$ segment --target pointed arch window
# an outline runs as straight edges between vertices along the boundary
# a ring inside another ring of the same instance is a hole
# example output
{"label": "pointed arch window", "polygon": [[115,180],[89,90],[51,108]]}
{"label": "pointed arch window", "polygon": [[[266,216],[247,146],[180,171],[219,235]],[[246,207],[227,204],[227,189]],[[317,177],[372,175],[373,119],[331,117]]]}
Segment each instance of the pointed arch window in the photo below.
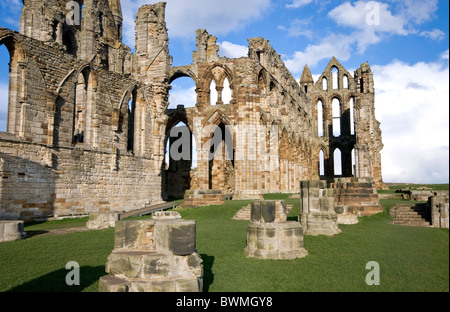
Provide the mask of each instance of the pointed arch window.
{"label": "pointed arch window", "polygon": [[219,99],[218,97],[217,86],[215,81],[214,78],[211,82],[210,87],[210,105],[216,105]]}
{"label": "pointed arch window", "polygon": [[318,124],[318,135],[319,137],[323,137],[324,135],[324,123],[323,106],[323,102],[320,100],[319,99],[317,106]]}
{"label": "pointed arch window", "polygon": [[347,75],[344,75],[343,78],[343,88],[345,89],[349,89],[349,79]]}
{"label": "pointed arch window", "polygon": [[340,137],[341,135],[341,104],[339,100],[340,99],[334,98],[332,102],[332,107],[333,127],[333,136],[336,137]]}
{"label": "pointed arch window", "polygon": [[333,90],[335,90],[339,89],[339,72],[338,68],[334,67],[333,66],[331,73],[332,71],[332,76]]}
{"label": "pointed arch window", "polygon": [[325,154],[323,150],[320,150],[319,157],[319,174],[320,176],[324,176],[325,174]]}
{"label": "pointed arch window", "polygon": [[354,97],[351,97],[350,102],[350,133],[351,135],[355,135],[355,119],[354,117],[355,101]]}
{"label": "pointed arch window", "polygon": [[[3,94],[0,98],[0,132],[7,132],[8,109],[9,93],[9,87],[10,83],[9,82],[6,84],[1,84],[2,88],[0,90],[0,94]],[[4,44],[0,44],[0,58],[3,60],[10,60],[10,55],[8,50]],[[1,65],[0,72],[1,76],[5,77],[9,77],[9,73],[10,71],[9,67],[8,62],[2,62]]]}
{"label": "pointed arch window", "polygon": [[128,132],[127,150],[131,152],[135,151],[134,150],[135,136],[135,124],[136,104],[137,94],[137,90],[136,88],[131,92],[131,96],[128,102]]}
{"label": "pointed arch window", "polygon": [[328,89],[328,81],[326,77],[323,77],[322,81],[322,85],[323,91],[327,91]]}
{"label": "pointed arch window", "polygon": [[341,176],[342,174],[342,153],[340,149],[338,147],[334,152],[333,156],[334,164],[334,175],[337,176]]}
{"label": "pointed arch window", "polygon": [[85,69],[79,73],[76,85],[75,98],[74,120],[73,133],[73,144],[81,143],[85,143],[86,127],[86,116],[88,97],[89,82],[90,76],[90,72]]}
{"label": "pointed arch window", "polygon": [[226,104],[230,104],[232,99],[232,91],[230,87],[230,83],[227,77],[224,81],[223,83],[222,98],[223,103]]}

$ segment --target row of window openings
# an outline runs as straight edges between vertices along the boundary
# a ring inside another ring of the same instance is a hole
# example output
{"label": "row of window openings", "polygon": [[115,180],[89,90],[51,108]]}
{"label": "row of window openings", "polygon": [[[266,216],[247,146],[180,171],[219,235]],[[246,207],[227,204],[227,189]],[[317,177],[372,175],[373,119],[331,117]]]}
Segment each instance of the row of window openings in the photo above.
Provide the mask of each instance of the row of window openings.
{"label": "row of window openings", "polygon": [[[170,92],[169,105],[169,109],[175,109],[180,104],[186,107],[195,107],[197,100],[197,94],[195,90],[196,88],[195,84],[190,78],[181,79],[180,83],[177,82],[172,84],[172,88]],[[230,104],[232,99],[232,89],[231,91],[229,80],[225,78],[222,88],[218,88],[216,82],[212,79],[210,86],[210,105],[225,104]],[[190,79],[189,83],[188,79]]]}
{"label": "row of window openings", "polygon": [[[333,156],[333,171],[335,176],[341,176],[343,175],[342,154],[341,150],[338,148],[334,151]],[[321,149],[319,157],[319,175],[321,176],[325,176],[325,155],[323,151]],[[351,153],[352,169],[352,174],[354,177],[355,173],[355,149],[353,149]]]}
{"label": "row of window openings", "polygon": [[222,104],[230,104],[232,99],[232,90],[231,90],[229,82],[227,78],[225,78],[222,89],[218,89],[216,84],[214,80],[212,80],[210,87],[210,103],[211,105]]}
{"label": "row of window openings", "polygon": [[[333,90],[337,90],[340,89],[339,78],[339,70],[335,67],[333,67],[332,72],[332,86]],[[345,89],[349,89],[349,79],[347,75],[344,75],[343,77],[342,88]],[[328,90],[328,79],[325,77],[324,76],[322,80],[323,86],[323,90],[326,91]]]}
{"label": "row of window openings", "polygon": [[[342,115],[341,108],[342,110],[340,101],[335,97],[332,102],[332,110],[333,132],[333,137],[339,137],[342,135],[341,126],[341,117]],[[318,136],[323,138],[324,134],[324,109],[323,102],[319,100],[317,105],[318,121]],[[350,107],[349,111],[350,115],[350,134],[353,135],[355,134],[354,108],[354,100],[353,96],[350,100]]]}

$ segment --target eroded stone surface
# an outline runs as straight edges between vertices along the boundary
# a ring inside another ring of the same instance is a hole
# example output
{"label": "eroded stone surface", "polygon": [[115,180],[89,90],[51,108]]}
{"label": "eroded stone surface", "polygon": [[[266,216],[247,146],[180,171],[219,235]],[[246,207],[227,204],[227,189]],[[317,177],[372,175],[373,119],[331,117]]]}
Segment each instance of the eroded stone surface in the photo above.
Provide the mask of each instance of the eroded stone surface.
{"label": "eroded stone surface", "polygon": [[[267,38],[249,38],[248,57],[233,59],[219,56],[217,38],[203,29],[195,31],[197,45],[191,65],[173,66],[169,50],[169,39],[165,16],[166,2],[144,5],[137,10],[135,23],[136,41],[135,54],[122,41],[123,18],[120,1],[97,0],[84,2],[81,25],[67,25],[66,18],[68,11],[63,1],[44,1],[24,1],[19,33],[0,27],[0,44],[5,44],[10,52],[9,95],[6,133],[0,133],[1,217],[11,219],[33,219],[54,216],[79,216],[91,213],[132,211],[174,197],[180,198],[189,190],[199,191],[197,195],[186,193],[186,206],[223,204],[223,196],[238,199],[263,199],[263,193],[299,193],[299,182],[322,178],[332,183],[334,179],[334,154],[337,149],[342,153],[342,177],[371,178],[378,189],[383,187],[380,152],[383,147],[379,122],[375,119],[375,94],[373,74],[368,63],[364,63],[353,73],[349,72],[333,57],[316,82],[306,65],[301,80],[297,82]],[[197,169],[192,170],[192,159],[165,160],[167,143],[172,147],[178,137],[171,137],[171,130],[183,121],[198,146]],[[194,107],[187,108],[175,102],[169,109],[169,94],[171,83],[181,77],[191,77],[195,84],[196,102]],[[332,106],[334,100],[340,100],[340,134],[335,133]],[[211,139],[217,133],[221,142],[215,150]],[[338,88],[334,90],[332,72],[337,69]],[[223,97],[229,85],[230,100]],[[223,194],[207,193],[203,190],[214,190]],[[354,149],[354,169],[351,156]]]}
{"label": "eroded stone surface", "polygon": [[[100,291],[121,291],[132,292],[136,291],[153,292],[163,291],[168,292],[201,292],[203,285],[203,261],[195,248],[196,234],[196,226],[195,221],[188,221],[178,218],[178,213],[171,213],[166,217],[149,220],[130,220],[117,222],[115,233],[115,248],[108,258],[106,266],[106,271],[109,275],[100,279]],[[163,216],[162,212],[159,217]]]}
{"label": "eroded stone surface", "polygon": [[249,225],[247,231],[247,245],[244,251],[245,256],[262,259],[286,260],[306,257],[309,253],[304,249],[303,232],[301,224],[297,222],[286,222],[286,205],[284,201],[252,201],[251,219],[252,221]]}

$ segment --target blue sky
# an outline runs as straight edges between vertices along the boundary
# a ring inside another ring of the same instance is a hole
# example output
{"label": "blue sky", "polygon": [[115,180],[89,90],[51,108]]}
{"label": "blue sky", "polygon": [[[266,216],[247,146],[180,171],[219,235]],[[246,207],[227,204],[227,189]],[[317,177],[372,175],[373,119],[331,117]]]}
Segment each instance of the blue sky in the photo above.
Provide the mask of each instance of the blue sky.
{"label": "blue sky", "polygon": [[[192,64],[192,53],[195,49],[195,30],[201,28],[218,37],[221,56],[238,57],[247,55],[248,38],[263,37],[269,40],[274,48],[282,57],[293,76],[299,79],[304,65],[308,64],[314,77],[318,77],[334,55],[351,73],[364,62],[369,62],[374,73],[376,93],[376,115],[381,124],[385,148],[382,153],[383,173],[385,182],[448,183],[449,175],[449,0],[437,0],[330,1],[324,0],[230,0],[226,1],[208,0],[167,0],[166,20],[170,38],[170,52],[174,59],[174,66]],[[124,43],[134,48],[134,16],[141,5],[158,1],[140,0],[122,0],[124,19]],[[0,26],[17,30],[22,0],[0,0]],[[4,100],[7,96],[7,63],[4,45],[0,50],[0,130],[5,108]],[[193,86],[183,80],[177,80],[170,98],[178,103],[188,103],[193,98]]]}

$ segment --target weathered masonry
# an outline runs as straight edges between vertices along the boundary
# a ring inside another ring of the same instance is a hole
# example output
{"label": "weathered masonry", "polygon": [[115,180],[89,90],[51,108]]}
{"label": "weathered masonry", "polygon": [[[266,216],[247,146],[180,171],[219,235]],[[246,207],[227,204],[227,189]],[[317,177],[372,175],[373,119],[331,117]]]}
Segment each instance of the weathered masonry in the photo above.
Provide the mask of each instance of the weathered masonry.
{"label": "weathered masonry", "polygon": [[[136,43],[135,52],[122,43],[122,16],[120,0],[78,0],[82,17],[79,24],[67,19],[71,12],[63,0],[24,0],[19,33],[0,27],[0,45],[6,45],[10,55],[9,98],[7,131],[0,134],[0,219],[30,219],[52,216],[81,215],[93,212],[126,211],[161,202],[169,197],[182,197],[189,190],[207,193],[218,190],[236,199],[260,199],[265,192],[300,192],[300,181],[325,180],[332,185],[335,178],[362,179],[370,181],[370,187],[383,188],[380,153],[382,146],[380,126],[375,117],[373,76],[368,63],[364,64],[351,75],[334,57],[316,83],[307,66],[299,83],[294,79],[268,40],[261,38],[249,39],[248,57],[233,59],[219,57],[217,39],[205,30],[196,30],[197,46],[191,65],[172,67],[165,17],[166,2],[141,6],[136,15]],[[197,153],[197,169],[192,169],[192,158],[166,161],[167,146],[172,146],[176,141],[170,131],[181,122],[185,124],[197,148],[188,154]],[[175,109],[168,109],[171,83],[182,77],[190,77],[196,85],[197,103],[192,109],[180,105]],[[230,88],[231,99],[225,98],[224,88]]]}

